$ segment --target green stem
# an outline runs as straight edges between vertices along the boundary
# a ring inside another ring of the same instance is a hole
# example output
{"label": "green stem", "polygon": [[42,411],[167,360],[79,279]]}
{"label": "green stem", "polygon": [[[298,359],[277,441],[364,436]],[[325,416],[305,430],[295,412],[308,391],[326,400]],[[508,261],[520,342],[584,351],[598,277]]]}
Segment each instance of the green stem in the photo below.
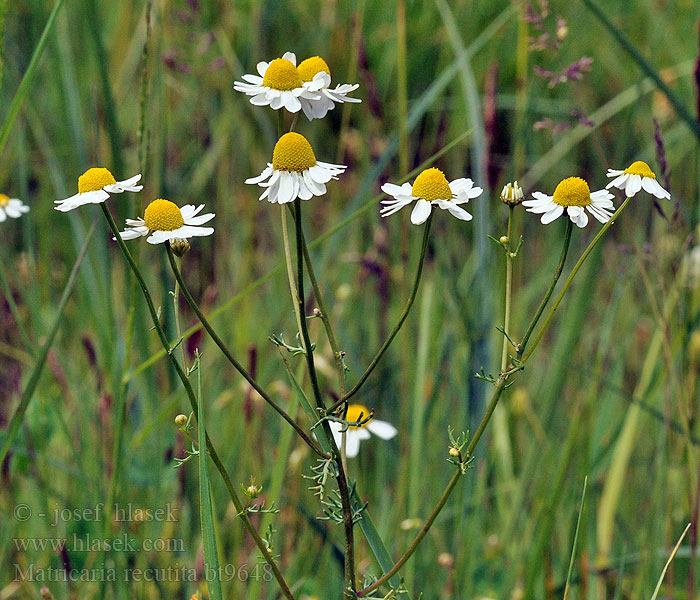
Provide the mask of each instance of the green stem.
{"label": "green stem", "polygon": [[535,315],[531,321],[524,336],[518,348],[517,355],[517,359],[520,360],[524,353],[529,339],[546,306],[552,295],[563,269],[570,244],[573,222],[566,215],[566,225],[565,238],[559,262],[553,276],[552,281]]}
{"label": "green stem", "polygon": [[[180,286],[179,280],[176,276],[175,287],[173,294],[173,304],[174,318],[176,329],[176,334],[179,341],[179,346],[181,351],[182,363],[186,367],[187,363],[184,345],[184,341],[182,338],[182,334],[180,312],[179,304]],[[182,257],[178,256],[173,258],[175,258],[174,265],[171,262],[174,272],[180,272],[182,263]],[[170,257],[172,250],[169,243],[165,243]]]}
{"label": "green stem", "polygon": [[237,359],[233,355],[206,318],[191,294],[185,283],[170,244],[165,244],[171,268],[175,276],[177,284],[176,290],[179,289],[207,332],[226,358],[243,377],[269,405],[289,423],[306,444],[317,454],[322,457],[327,456],[318,446],[290,416],[282,407],[278,405]]}
{"label": "green stem", "polygon": [[[327,419],[322,419],[322,426],[331,446],[331,450],[335,460],[337,471],[336,479],[341,499],[345,537],[344,596],[347,600],[353,600],[356,596],[356,591],[354,556],[354,530],[353,515],[349,488],[342,454],[338,449]],[[305,357],[314,395],[318,409],[323,414],[327,414],[326,408],[320,389],[314,361],[312,345],[310,340],[305,312],[304,299],[304,262],[301,200],[297,198],[295,202],[296,217],[297,267],[296,298],[300,320],[301,334]],[[286,248],[288,255],[290,249]]]}
{"label": "green stem", "polygon": [[504,335],[501,359],[501,373],[506,370],[508,359],[508,352],[511,309],[512,287],[513,257],[511,240],[512,230],[512,224],[514,207],[509,205],[509,212],[507,230],[507,248],[505,248],[506,254],[506,272],[505,293],[504,302],[505,306],[504,313]]}
{"label": "green stem", "polygon": [[609,220],[605,223],[598,233],[590,243],[573,268],[570,274],[566,280],[562,289],[556,299],[529,351],[522,357],[522,362],[526,362],[534,350],[541,340],[562,300],[565,294],[583,263],[608,229],[609,229],[617,218],[622,212],[629,202],[631,198],[626,198]]}
{"label": "green stem", "polygon": [[302,243],[304,258],[308,275],[314,291],[317,306],[319,310],[319,314],[325,329],[328,341],[334,356],[339,383],[340,397],[343,397],[345,393],[345,371],[343,357],[343,353],[340,351],[330,319],[329,313],[327,312],[320,287],[316,278],[309,252],[302,229]]}
{"label": "green stem", "polygon": [[[371,585],[358,592],[358,596],[362,597],[377,589],[395,575],[414,553],[421,542],[427,534],[447,502],[463,473],[458,468],[447,485],[440,498],[419,532],[407,550],[398,560],[391,569]],[[472,457],[475,450],[506,386],[508,374],[504,373],[501,377],[487,409],[480,423],[465,452],[467,460]]]}
{"label": "green stem", "polygon": [[[132,256],[121,237],[117,226],[106,204],[102,203],[100,205],[122,253],[137,280],[146,301],[153,324],[162,345],[186,392],[191,408],[195,415],[198,415],[198,403],[192,387],[185,373],[173,353],[161,324],[151,296],[141,273]],[[244,525],[250,534],[265,560],[270,566],[284,596],[289,600],[295,600],[293,595],[271,553],[244,511],[244,507],[237,495],[232,482],[207,433],[206,438],[206,445],[213,462],[221,475],[233,503]]]}
{"label": "green stem", "polygon": [[18,308],[14,300],[11,288],[9,285],[4,268],[3,262],[0,258],[0,283],[7,302],[23,342],[30,355],[34,356],[36,352],[35,348],[29,337],[25,327]]}
{"label": "green stem", "polygon": [[434,212],[430,214],[425,226],[421,249],[416,275],[411,293],[404,309],[398,321],[381,347],[363,374],[355,385],[334,405],[329,410],[333,410],[356,394],[372,372],[398,333],[406,319],[411,309],[416,297],[418,291],[423,269],[428,243],[430,229]]}

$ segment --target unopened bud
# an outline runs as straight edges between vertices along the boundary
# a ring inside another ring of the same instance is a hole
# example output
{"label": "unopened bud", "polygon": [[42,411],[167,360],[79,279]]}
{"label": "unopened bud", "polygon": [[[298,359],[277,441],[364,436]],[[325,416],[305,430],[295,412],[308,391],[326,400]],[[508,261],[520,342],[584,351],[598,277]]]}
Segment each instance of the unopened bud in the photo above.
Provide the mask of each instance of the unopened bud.
{"label": "unopened bud", "polygon": [[173,252],[179,257],[184,256],[191,248],[191,247],[187,239],[180,238],[176,238],[170,241],[170,246]]}
{"label": "unopened bud", "polygon": [[187,416],[183,414],[180,414],[175,417],[175,425],[179,427],[181,427],[185,426],[188,420]]}
{"label": "unopened bud", "polygon": [[500,197],[502,201],[509,206],[517,206],[523,201],[524,197],[523,191],[516,181],[515,182],[506,184],[503,189]]}
{"label": "unopened bud", "polygon": [[508,237],[504,235],[500,237],[499,240],[501,244],[506,244],[508,241]]}
{"label": "unopened bud", "polygon": [[454,458],[458,458],[460,456],[460,452],[459,448],[452,446],[449,450],[449,455]]}

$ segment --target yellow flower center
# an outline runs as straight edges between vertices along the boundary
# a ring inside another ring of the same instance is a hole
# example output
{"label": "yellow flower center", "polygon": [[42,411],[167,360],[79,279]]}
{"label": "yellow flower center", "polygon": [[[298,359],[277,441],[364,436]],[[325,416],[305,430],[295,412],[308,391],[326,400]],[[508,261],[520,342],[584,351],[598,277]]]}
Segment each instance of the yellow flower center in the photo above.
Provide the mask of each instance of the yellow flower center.
{"label": "yellow flower center", "polygon": [[317,73],[324,71],[330,75],[331,73],[327,64],[323,59],[317,56],[303,60],[298,67],[298,71],[302,81],[306,82],[312,80]]}
{"label": "yellow flower center", "polygon": [[289,60],[283,58],[279,58],[272,61],[268,66],[263,79],[263,85],[273,89],[285,91],[292,90],[301,86],[301,78],[296,66]]}
{"label": "yellow flower center", "polygon": [[429,201],[438,200],[451,200],[453,196],[452,191],[446,178],[441,170],[437,168],[430,168],[421,172],[417,177],[412,188],[412,195],[419,198]]}
{"label": "yellow flower center", "polygon": [[156,199],[148,205],[145,210],[144,217],[145,225],[152,231],[172,231],[184,226],[184,221],[180,208],[172,202],[164,199]]}
{"label": "yellow flower center", "polygon": [[642,161],[637,161],[632,163],[628,168],[624,170],[624,173],[634,175],[639,175],[645,177],[656,178],[655,174],[650,168],[648,164]]}
{"label": "yellow flower center", "polygon": [[289,132],[281,137],[275,146],[273,153],[273,168],[279,171],[290,171],[303,172],[316,164],[316,158],[310,144],[303,135],[293,132]]}
{"label": "yellow flower center", "polygon": [[91,168],[78,178],[78,189],[79,193],[83,193],[101,190],[107,185],[111,185],[117,183],[111,172],[108,169],[100,167],[101,168]]}
{"label": "yellow flower center", "polygon": [[583,207],[591,204],[590,189],[586,181],[579,177],[570,177],[561,181],[557,186],[553,195],[553,201],[557,204],[565,207],[576,206]]}
{"label": "yellow flower center", "polygon": [[[370,415],[370,410],[366,406],[358,404],[353,404],[348,407],[346,419],[347,422],[351,423],[355,422],[366,421]],[[363,423],[362,425],[357,426],[351,425],[350,428],[352,429],[364,427],[367,423]]]}
{"label": "yellow flower center", "polygon": [[0,208],[7,206],[9,203],[10,199],[7,195],[3,194],[0,194]]}

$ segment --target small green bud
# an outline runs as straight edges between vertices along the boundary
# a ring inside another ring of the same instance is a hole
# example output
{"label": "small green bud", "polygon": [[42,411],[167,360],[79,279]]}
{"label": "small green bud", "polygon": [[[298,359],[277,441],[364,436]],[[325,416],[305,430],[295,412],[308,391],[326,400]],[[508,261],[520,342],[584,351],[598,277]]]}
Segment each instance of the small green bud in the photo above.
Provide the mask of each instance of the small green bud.
{"label": "small green bud", "polygon": [[177,238],[170,241],[170,246],[173,252],[179,257],[184,256],[191,248],[190,244],[187,239]]}
{"label": "small green bud", "polygon": [[187,416],[183,414],[180,414],[175,417],[175,425],[178,427],[183,427],[186,425],[188,420]]}
{"label": "small green bud", "polygon": [[508,242],[509,241],[507,236],[504,235],[500,237],[499,240],[501,244],[507,244]]}
{"label": "small green bud", "polygon": [[454,458],[458,458],[460,455],[460,449],[454,446],[449,449],[449,455]]}

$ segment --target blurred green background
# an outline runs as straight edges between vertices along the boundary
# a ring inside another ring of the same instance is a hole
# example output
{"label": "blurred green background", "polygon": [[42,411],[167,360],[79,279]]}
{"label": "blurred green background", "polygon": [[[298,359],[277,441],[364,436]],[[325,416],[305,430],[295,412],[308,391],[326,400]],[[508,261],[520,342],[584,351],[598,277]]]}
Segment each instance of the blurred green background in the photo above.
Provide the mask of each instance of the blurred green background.
{"label": "blurred green background", "polygon": [[[668,598],[698,598],[696,559],[699,481],[697,404],[699,256],[694,235],[698,212],[698,138],[653,81],[582,1],[340,2],[66,0],[58,13],[34,79],[7,137],[0,166],[0,190],[31,205],[30,214],[1,224],[0,259],[33,347],[42,344],[51,328],[61,293],[92,220],[98,225],[29,410],[0,474],[0,598],[38,598],[43,581],[16,581],[20,572],[72,569],[117,570],[116,581],[47,582],[55,598],[188,598],[197,590],[204,593],[196,463],[173,469],[186,444],[172,420],[188,408],[184,392],[164,360],[140,295],[131,295],[125,265],[95,206],[59,215],[52,201],[75,194],[77,177],[90,166],[107,166],[119,180],[143,172],[144,193],[114,196],[109,204],[119,221],[139,215],[150,199],[163,196],[179,204],[203,203],[216,214],[214,236],[196,240],[182,267],[195,297],[233,350],[280,402],[303,417],[277,351],[266,338],[281,331],[291,341],[296,328],[286,280],[278,208],[258,201],[259,189],[243,184],[269,161],[276,137],[276,116],[233,90],[233,80],[287,51],[326,58],[335,83],[358,83],[362,104],[339,106],[320,122],[299,118],[297,130],[309,138],[319,159],[350,166],[325,196],[304,204],[307,239],[328,235],[311,252],[354,383],[392,327],[410,291],[422,233],[405,212],[381,221],[376,200],[381,182],[395,181],[460,136],[461,140],[435,162],[450,179],[470,175],[486,192],[469,206],[475,220],[461,223],[442,211],[434,219],[426,270],[414,310],[384,360],[356,398],[401,430],[392,442],[366,441],[349,469],[393,557],[403,553],[455,468],[446,462],[448,424],[460,431],[476,426],[490,388],[472,375],[499,370],[504,276],[503,253],[486,237],[505,234],[507,210],[497,198],[503,184],[517,178],[527,190],[551,193],[561,177],[582,175],[594,191],[606,185],[606,168],[622,169],[636,159],[647,160],[674,198],[657,208],[648,196],[638,195],[586,263],[528,368],[514,380],[467,476],[402,575],[414,598],[561,598],[566,579],[584,478],[588,480],[570,598],[650,598],[674,542],[692,521],[660,594]],[[339,598],[342,587],[342,528],[316,519],[320,509],[306,479],[314,460],[198,330],[185,342],[189,357],[199,347],[209,432],[236,483],[254,476],[281,513],[254,522],[275,527],[275,552],[298,598]],[[698,3],[690,0],[605,0],[602,9],[673,90],[697,124]],[[546,227],[520,207],[514,225],[525,241],[515,267],[513,332],[520,337],[552,276],[565,227],[561,220]],[[274,598],[278,592],[263,570],[219,479],[212,474],[222,564],[229,565],[225,594],[229,598]],[[5,118],[54,4],[45,0],[25,0],[6,4],[0,114]],[[5,300],[0,305],[0,442],[35,364]],[[171,294],[174,285],[163,248],[133,242],[171,338],[176,339]],[[176,520],[61,520],[52,527],[55,509],[86,510],[111,501],[135,509],[177,508]],[[89,551],[77,550],[72,538],[103,540],[125,535],[139,541],[164,540],[160,549]],[[324,391],[335,385],[332,355],[318,320],[310,321]],[[184,567],[196,570],[195,582],[167,576],[128,582],[119,572]],[[601,226],[594,221],[574,232],[569,267]],[[358,529],[359,580],[380,570]],[[564,81],[551,86],[541,69],[559,74],[586,56],[593,60]],[[17,546],[29,538],[68,540],[67,549]],[[134,336],[126,336],[130,307],[135,307]],[[197,321],[183,302],[183,318],[188,328]],[[15,511],[22,503],[32,510],[29,519]],[[124,452],[115,457],[115,442],[122,435]]]}

